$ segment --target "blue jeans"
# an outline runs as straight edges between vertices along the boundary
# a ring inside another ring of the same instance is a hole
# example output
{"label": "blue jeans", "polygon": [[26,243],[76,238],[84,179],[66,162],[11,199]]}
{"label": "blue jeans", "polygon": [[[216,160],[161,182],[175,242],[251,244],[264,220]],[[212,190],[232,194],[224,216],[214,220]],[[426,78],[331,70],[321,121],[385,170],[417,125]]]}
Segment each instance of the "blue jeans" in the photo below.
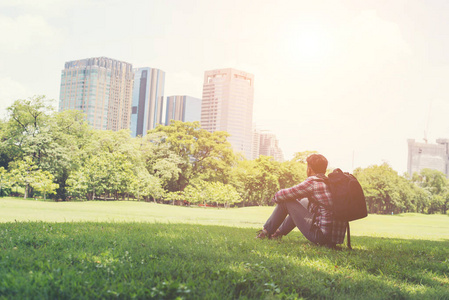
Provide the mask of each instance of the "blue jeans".
{"label": "blue jeans", "polygon": [[303,235],[310,241],[317,244],[323,245],[327,244],[327,241],[321,230],[316,225],[312,224],[313,220],[313,214],[306,208],[308,203],[308,199],[302,199],[301,201],[295,200],[278,203],[273,212],[263,227],[267,230],[269,234],[273,234],[278,228],[282,235],[286,235],[296,227],[300,230]]}

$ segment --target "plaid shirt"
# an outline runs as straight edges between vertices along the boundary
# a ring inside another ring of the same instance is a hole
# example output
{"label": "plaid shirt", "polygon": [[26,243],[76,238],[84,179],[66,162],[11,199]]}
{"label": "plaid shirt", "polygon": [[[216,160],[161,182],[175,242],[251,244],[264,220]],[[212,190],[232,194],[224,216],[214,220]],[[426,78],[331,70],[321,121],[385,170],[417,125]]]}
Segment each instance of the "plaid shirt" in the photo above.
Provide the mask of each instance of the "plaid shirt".
{"label": "plaid shirt", "polygon": [[318,175],[311,176],[301,183],[291,188],[281,190],[276,193],[274,197],[276,202],[281,202],[295,200],[305,198],[309,198],[309,209],[315,216],[315,225],[319,227],[326,238],[331,237],[331,243],[340,244],[344,242],[345,231],[347,222],[333,220],[333,213],[331,209],[333,203],[332,202],[330,190],[326,183],[324,181],[328,178],[323,174],[316,174]]}

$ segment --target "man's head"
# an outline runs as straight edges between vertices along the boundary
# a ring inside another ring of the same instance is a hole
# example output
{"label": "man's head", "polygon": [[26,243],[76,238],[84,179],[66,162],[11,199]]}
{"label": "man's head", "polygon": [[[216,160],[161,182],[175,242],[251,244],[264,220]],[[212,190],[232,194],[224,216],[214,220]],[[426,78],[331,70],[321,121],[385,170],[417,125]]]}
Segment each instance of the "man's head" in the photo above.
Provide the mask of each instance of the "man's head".
{"label": "man's head", "polygon": [[307,175],[310,176],[314,174],[325,173],[328,165],[328,161],[327,160],[323,155],[319,154],[311,154],[311,155],[307,157],[306,162],[307,160]]}

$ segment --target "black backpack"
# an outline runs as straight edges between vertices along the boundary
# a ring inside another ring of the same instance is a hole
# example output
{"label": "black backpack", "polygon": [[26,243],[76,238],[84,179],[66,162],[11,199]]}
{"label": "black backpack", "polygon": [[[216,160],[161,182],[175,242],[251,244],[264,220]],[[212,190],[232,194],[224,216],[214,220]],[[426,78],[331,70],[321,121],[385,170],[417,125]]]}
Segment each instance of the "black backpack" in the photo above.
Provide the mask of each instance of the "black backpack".
{"label": "black backpack", "polygon": [[[327,209],[333,210],[334,220],[347,222],[346,228],[347,236],[347,244],[349,249],[352,249],[350,239],[350,230],[348,222],[363,218],[367,216],[367,210],[365,198],[362,187],[356,178],[352,174],[345,172],[338,168],[328,174],[328,179],[323,181],[328,185],[332,196],[333,206]],[[324,206],[323,205],[318,203],[318,205]]]}
{"label": "black backpack", "polygon": [[352,221],[363,218],[367,216],[367,210],[365,198],[362,187],[356,178],[351,174],[344,172],[340,169],[336,169],[329,174],[327,183],[330,189],[332,196],[334,219],[341,221]]}

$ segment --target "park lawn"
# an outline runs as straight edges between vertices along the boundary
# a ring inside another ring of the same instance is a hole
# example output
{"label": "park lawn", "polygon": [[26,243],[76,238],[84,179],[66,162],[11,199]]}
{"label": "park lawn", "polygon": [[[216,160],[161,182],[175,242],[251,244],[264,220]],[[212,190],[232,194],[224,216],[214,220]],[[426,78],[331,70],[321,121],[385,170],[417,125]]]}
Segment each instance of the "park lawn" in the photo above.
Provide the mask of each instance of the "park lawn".
{"label": "park lawn", "polygon": [[[223,209],[196,207],[187,207],[157,204],[152,202],[120,201],[55,202],[16,198],[0,198],[0,222],[44,221],[49,222],[135,222],[184,223],[208,225],[220,225],[236,227],[250,227],[260,229],[274,208],[265,206]],[[438,239],[446,239],[449,235],[449,215],[403,214],[401,215],[370,215],[366,218],[351,222],[351,234],[355,236],[362,235],[383,237]]]}
{"label": "park lawn", "polygon": [[373,216],[351,223],[353,250],[349,251],[344,246],[338,251],[312,245],[296,231],[279,242],[270,240],[254,240],[255,228],[259,228],[272,211],[272,207],[252,207],[237,209],[207,209],[134,202],[84,202],[58,203],[6,198],[0,200],[0,298],[11,299],[35,298],[50,299],[132,299],[173,299],[177,297],[188,299],[289,299],[308,298],[331,299],[449,299],[449,216],[409,214],[394,216]]}

